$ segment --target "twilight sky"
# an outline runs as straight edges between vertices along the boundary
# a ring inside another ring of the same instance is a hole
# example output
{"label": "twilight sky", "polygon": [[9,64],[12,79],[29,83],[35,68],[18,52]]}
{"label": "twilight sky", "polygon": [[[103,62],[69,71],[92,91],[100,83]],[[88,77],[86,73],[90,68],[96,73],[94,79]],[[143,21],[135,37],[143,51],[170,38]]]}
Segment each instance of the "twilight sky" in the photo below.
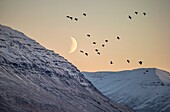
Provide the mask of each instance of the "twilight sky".
{"label": "twilight sky", "polygon": [[[170,0],[0,0],[0,24],[12,27],[13,28],[22,32],[28,36],[34,39],[47,48],[53,50],[63,56],[75,65],[82,71],[107,71],[105,70],[114,71],[125,70],[137,68],[156,67],[170,72],[170,4]],[[71,45],[71,37],[74,37],[77,41],[78,46],[75,52],[70,54],[69,52]],[[67,15],[80,18],[78,22],[72,21],[66,18]],[[94,50],[96,47],[101,51],[101,56],[96,55]],[[105,39],[108,39],[109,41],[103,49],[100,44],[103,44]],[[83,50],[89,53],[88,57],[84,55],[78,51]],[[138,64],[139,59],[144,61],[142,66]],[[87,18],[82,15],[83,11],[87,13]],[[128,15],[132,15],[132,20],[128,20]],[[147,17],[142,15],[143,11],[147,13]],[[97,46],[92,44],[93,40],[97,42]],[[109,61],[112,60],[114,64],[110,66]],[[91,34],[90,38],[86,37],[87,33]],[[128,58],[131,62],[129,65],[126,61]],[[135,15],[135,11],[139,11],[139,15]],[[118,35],[121,39],[119,40],[115,39]]]}

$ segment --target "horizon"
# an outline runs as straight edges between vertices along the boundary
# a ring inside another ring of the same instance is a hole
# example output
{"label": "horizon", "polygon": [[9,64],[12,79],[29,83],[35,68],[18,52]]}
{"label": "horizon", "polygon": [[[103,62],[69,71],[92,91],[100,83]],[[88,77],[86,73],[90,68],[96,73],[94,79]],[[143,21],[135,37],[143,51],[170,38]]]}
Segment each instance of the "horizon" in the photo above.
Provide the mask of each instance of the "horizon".
{"label": "horizon", "polygon": [[[170,72],[170,59],[169,61],[170,54],[169,50],[170,46],[170,32],[168,31],[170,28],[170,14],[166,13],[170,8],[170,1],[168,0],[161,1],[157,0],[143,1],[137,0],[120,1],[116,0],[98,1],[97,0],[93,1],[88,0],[86,1],[81,1],[75,0],[74,2],[65,0],[57,0],[59,1],[51,0],[47,1],[43,0],[36,0],[38,1],[31,0],[26,2],[21,0],[12,1],[8,0],[0,0],[0,24],[10,27],[24,33],[27,36],[35,40],[48,49],[54,50],[54,52],[61,55],[76,66],[81,71],[87,71],[91,72],[98,71],[118,71],[131,70],[141,68],[156,68]],[[66,18],[67,15],[78,17],[78,21],[72,21]],[[71,36],[76,40],[77,44],[76,48],[73,51],[72,44]],[[101,52],[100,56],[95,54],[94,49],[99,48]],[[89,57],[79,52],[82,50],[89,53]],[[148,14],[145,16],[141,15],[144,11]],[[137,64],[141,60],[143,61],[143,65]],[[132,62],[130,63],[125,62],[128,58]],[[132,21],[127,17],[130,15],[132,16]],[[101,44],[105,44],[105,48],[101,48]],[[82,15],[84,12],[88,15],[86,17]],[[136,10],[140,14],[134,15]],[[115,39],[119,35],[120,40]],[[91,34],[90,38],[85,35]],[[95,41],[97,45],[91,43]],[[108,43],[103,42],[107,39]],[[113,61],[112,65],[108,62]],[[72,53],[68,52],[72,49]]]}
{"label": "horizon", "polygon": [[158,68],[136,68],[132,69],[128,69],[124,70],[112,71],[99,71],[101,70],[97,71],[79,71],[83,73],[84,72],[91,73],[95,73],[100,72],[98,73],[103,72],[114,72],[112,73],[116,72],[115,73],[119,72],[123,72],[130,71],[140,70],[145,69],[143,70],[151,69],[155,69],[160,70],[164,72],[166,72],[170,74],[170,72],[166,70]]}

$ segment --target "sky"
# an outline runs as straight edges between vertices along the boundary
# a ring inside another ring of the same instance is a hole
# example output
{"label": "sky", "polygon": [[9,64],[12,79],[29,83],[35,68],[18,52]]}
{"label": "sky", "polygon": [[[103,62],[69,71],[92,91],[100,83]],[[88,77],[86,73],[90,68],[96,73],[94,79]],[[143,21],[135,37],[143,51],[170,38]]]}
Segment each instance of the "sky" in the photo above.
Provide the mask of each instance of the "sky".
{"label": "sky", "polygon": [[[0,0],[0,24],[5,25],[22,32],[33,39],[34,39],[42,45],[51,50],[53,50],[64,57],[82,71],[114,71],[129,70],[139,68],[159,68],[170,72],[170,11],[170,0]],[[73,53],[69,53],[72,43],[71,36],[77,41],[77,49]],[[79,18],[77,22],[73,20],[72,21],[65,17],[68,15]],[[101,53],[100,56],[96,54],[94,50],[94,49],[98,48]],[[82,50],[90,55],[86,56],[79,51]],[[141,60],[143,61],[143,65],[137,64]],[[125,61],[128,59],[132,62],[129,64]],[[143,12],[147,12],[147,16],[143,16]],[[109,43],[105,43],[105,39],[109,39]],[[105,48],[101,48],[101,44],[105,44]],[[133,16],[131,20],[127,17],[130,15]],[[88,15],[86,17],[82,15],[84,12]],[[91,44],[94,40],[97,44],[95,45]],[[135,10],[140,14],[135,15]],[[87,33],[91,35],[91,37],[87,37]],[[120,40],[115,39],[119,35]],[[110,63],[111,59],[113,62],[112,66]]]}

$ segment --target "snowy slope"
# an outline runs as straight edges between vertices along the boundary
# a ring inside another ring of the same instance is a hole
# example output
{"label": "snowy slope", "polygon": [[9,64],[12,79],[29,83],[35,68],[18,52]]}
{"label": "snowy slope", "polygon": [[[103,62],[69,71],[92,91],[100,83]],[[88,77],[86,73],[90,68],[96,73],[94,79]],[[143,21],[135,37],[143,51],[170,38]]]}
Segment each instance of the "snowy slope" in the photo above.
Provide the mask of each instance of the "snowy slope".
{"label": "snowy slope", "polygon": [[120,112],[124,111],[127,112],[131,112],[132,110],[126,106],[111,102],[111,101],[100,93],[80,72],[77,68],[61,56],[57,54],[52,51],[45,48],[35,41],[29,38],[22,33],[5,26],[0,25],[0,112]]}
{"label": "snowy slope", "polygon": [[103,94],[107,96],[114,101],[125,104],[131,107],[138,112],[170,112],[170,73],[154,68],[146,68],[144,69],[136,69],[131,71],[111,72],[94,72],[96,73],[85,72],[83,73],[85,77],[91,81],[95,87],[103,93]]}

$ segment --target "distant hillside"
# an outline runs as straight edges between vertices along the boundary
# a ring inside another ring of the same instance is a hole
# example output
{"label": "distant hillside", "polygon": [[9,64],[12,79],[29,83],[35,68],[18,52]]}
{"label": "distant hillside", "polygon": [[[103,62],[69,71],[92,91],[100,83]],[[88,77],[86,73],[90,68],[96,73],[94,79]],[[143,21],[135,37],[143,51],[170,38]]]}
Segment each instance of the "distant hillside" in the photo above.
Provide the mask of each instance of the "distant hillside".
{"label": "distant hillside", "polygon": [[83,73],[86,78],[92,82],[94,86],[98,89],[105,95],[114,101],[125,104],[133,108],[135,111],[140,112],[170,112],[170,73],[169,73],[165,71],[154,68],[147,68],[143,69],[136,69],[131,71],[111,72],[95,72],[93,73],[89,72],[85,72]]}

